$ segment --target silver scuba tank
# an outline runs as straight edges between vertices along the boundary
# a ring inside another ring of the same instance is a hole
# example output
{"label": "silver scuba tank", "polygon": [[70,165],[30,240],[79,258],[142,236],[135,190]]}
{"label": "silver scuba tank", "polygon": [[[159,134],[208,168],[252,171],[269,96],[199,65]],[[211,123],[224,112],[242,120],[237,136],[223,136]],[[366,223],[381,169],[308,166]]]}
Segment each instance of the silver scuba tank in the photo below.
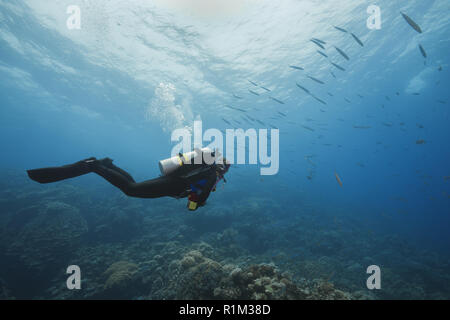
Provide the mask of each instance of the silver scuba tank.
{"label": "silver scuba tank", "polygon": [[183,154],[182,154],[169,158],[159,161],[159,168],[162,175],[167,175],[171,173],[181,166],[185,163],[194,163],[194,159],[202,155],[201,153],[210,154],[214,151],[208,148],[203,148],[201,149],[196,149],[193,151]]}

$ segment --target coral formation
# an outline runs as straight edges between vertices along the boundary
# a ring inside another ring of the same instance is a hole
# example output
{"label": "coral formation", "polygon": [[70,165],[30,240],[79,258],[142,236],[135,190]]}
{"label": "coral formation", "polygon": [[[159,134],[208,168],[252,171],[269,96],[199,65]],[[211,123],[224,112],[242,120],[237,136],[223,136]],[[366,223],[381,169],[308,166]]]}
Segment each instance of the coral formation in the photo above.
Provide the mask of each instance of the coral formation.
{"label": "coral formation", "polygon": [[113,295],[117,296],[124,292],[128,291],[129,287],[133,285],[134,281],[136,281],[136,275],[138,271],[138,267],[136,264],[125,261],[120,261],[112,264],[103,274],[103,276],[106,280],[103,288],[107,294]]}
{"label": "coral formation", "polygon": [[81,238],[88,230],[87,224],[77,208],[71,205],[57,201],[50,201],[41,206],[32,206],[19,211],[16,217],[10,221],[8,231],[15,234],[11,235],[12,240],[8,249],[8,254],[17,257],[30,268],[45,269],[47,265],[57,262],[60,257],[66,255],[79,246]]}
{"label": "coral formation", "polygon": [[[381,232],[375,237],[364,228],[364,224],[344,212],[316,212],[313,205],[290,203],[291,212],[282,209],[286,206],[264,194],[241,199],[238,191],[229,191],[230,200],[225,207],[216,201],[193,215],[179,210],[179,203],[163,199],[151,201],[124,197],[115,190],[96,185],[79,187],[69,184],[58,184],[44,187],[32,185],[20,178],[0,189],[0,262],[0,299],[26,298],[47,299],[258,299],[448,299],[450,295],[450,260],[448,255],[414,247],[398,236]],[[382,281],[389,284],[378,291],[369,291],[365,286],[367,265],[377,264],[383,269]],[[82,272],[82,290],[66,290],[66,267],[73,264],[80,265]]]}

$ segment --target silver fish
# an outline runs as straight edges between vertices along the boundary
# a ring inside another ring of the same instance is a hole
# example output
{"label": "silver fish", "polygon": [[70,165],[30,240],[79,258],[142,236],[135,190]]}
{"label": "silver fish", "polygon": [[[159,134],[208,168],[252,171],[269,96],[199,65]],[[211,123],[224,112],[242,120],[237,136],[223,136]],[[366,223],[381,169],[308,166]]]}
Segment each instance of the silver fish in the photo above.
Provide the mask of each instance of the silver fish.
{"label": "silver fish", "polygon": [[401,14],[406,21],[413,29],[419,33],[422,33],[422,31],[419,25],[413,21],[410,17],[405,14],[401,12]]}
{"label": "silver fish", "polygon": [[298,70],[304,70],[304,68],[293,65],[292,65],[288,67],[290,67],[290,68]]}
{"label": "silver fish", "polygon": [[310,94],[310,91],[304,87],[300,85],[297,83],[296,82],[297,87],[298,87],[307,93]]}
{"label": "silver fish", "polygon": [[316,82],[320,84],[326,84],[324,82],[316,78],[309,76],[307,76],[307,77]]}
{"label": "silver fish", "polygon": [[223,118],[221,118],[223,121],[229,125],[232,125],[230,122]]}
{"label": "silver fish", "polygon": [[330,63],[337,68],[342,71],[344,71],[346,70],[342,67],[332,62]]}
{"label": "silver fish", "polygon": [[335,46],[335,48],[346,60],[350,60],[350,59],[342,50]]}
{"label": "silver fish", "polygon": [[328,58],[328,56],[326,54],[319,50],[317,50],[317,52],[326,58]]}
{"label": "silver fish", "polygon": [[313,40],[324,45],[326,44],[326,42],[317,38],[313,38],[310,40]]}
{"label": "silver fish", "polygon": [[284,102],[275,98],[271,97],[268,97],[271,99],[281,104],[286,104]]}
{"label": "silver fish", "polygon": [[422,45],[419,44],[419,48],[421,53],[424,58],[427,58],[427,56],[426,52],[422,46]]}
{"label": "silver fish", "polygon": [[321,103],[325,105],[327,105],[327,103],[319,98],[313,95],[312,96],[312,97]]}
{"label": "silver fish", "polygon": [[261,95],[260,94],[256,92],[249,89],[248,91],[253,94],[257,96]]}
{"label": "silver fish", "polygon": [[342,28],[335,26],[334,27],[334,28],[342,32],[347,33],[348,33],[348,31]]}
{"label": "silver fish", "polygon": [[311,39],[310,41],[312,42],[321,48],[321,49],[325,50],[325,47],[320,43]]}
{"label": "silver fish", "polygon": [[352,36],[359,45],[363,47],[364,45],[360,39],[355,35],[352,33],[351,34]]}
{"label": "silver fish", "polygon": [[233,107],[229,105],[224,105],[227,107],[231,109],[246,113],[248,111],[235,107]]}
{"label": "silver fish", "polygon": [[302,125],[302,127],[310,131],[314,132],[315,130],[307,126]]}

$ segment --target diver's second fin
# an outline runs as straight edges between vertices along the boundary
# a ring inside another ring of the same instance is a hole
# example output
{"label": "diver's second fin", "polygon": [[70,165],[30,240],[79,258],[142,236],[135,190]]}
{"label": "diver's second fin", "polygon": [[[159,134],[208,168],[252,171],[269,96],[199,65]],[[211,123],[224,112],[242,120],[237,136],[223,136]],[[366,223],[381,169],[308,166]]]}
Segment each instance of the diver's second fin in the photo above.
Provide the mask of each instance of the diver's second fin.
{"label": "diver's second fin", "polygon": [[85,160],[77,162],[73,164],[59,167],[55,167],[43,168],[39,169],[27,170],[29,178],[39,183],[43,184],[55,182],[76,177],[92,172],[92,166],[96,159],[94,158],[90,158]]}

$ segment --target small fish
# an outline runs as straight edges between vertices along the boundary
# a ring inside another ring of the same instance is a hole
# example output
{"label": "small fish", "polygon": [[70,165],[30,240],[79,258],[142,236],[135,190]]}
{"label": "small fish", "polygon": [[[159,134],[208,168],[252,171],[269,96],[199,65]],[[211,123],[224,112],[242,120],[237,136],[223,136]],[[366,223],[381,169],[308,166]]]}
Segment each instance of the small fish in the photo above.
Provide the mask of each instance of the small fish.
{"label": "small fish", "polygon": [[372,127],[370,126],[364,126],[358,125],[354,125],[353,128],[360,129],[369,129]]}
{"label": "small fish", "polygon": [[442,100],[435,100],[438,102],[442,104],[446,104],[446,101]]}
{"label": "small fish", "polygon": [[401,14],[406,21],[413,29],[419,33],[422,33],[422,31],[418,24],[413,21],[410,17],[405,14],[401,12]]}
{"label": "small fish", "polygon": [[401,94],[398,92],[396,92],[396,95],[399,96]]}
{"label": "small fish", "polygon": [[344,99],[345,101],[349,103],[351,103],[351,101],[349,99],[345,98]]}
{"label": "small fish", "polygon": [[275,101],[280,104],[286,104],[284,102],[278,99],[272,97],[268,97],[271,99]]}
{"label": "small fish", "polygon": [[279,111],[278,112],[279,114],[284,117],[287,117],[287,115]]}
{"label": "small fish", "polygon": [[334,27],[334,28],[342,32],[347,33],[348,33],[348,31],[342,28],[335,26]]}
{"label": "small fish", "polygon": [[292,65],[288,66],[293,69],[300,70],[304,70],[304,68],[298,66]]}
{"label": "small fish", "polygon": [[307,126],[302,125],[302,127],[310,131],[314,132],[315,130]]}
{"label": "small fish", "polygon": [[234,119],[235,122],[239,124],[237,125],[241,125],[241,122],[237,120]]}
{"label": "small fish", "polygon": [[310,39],[325,45],[327,43],[325,41],[315,38]]}
{"label": "small fish", "polygon": [[335,172],[335,176],[337,181],[341,188],[342,186],[343,188],[343,184],[338,174]]}
{"label": "small fish", "polygon": [[245,116],[250,120],[250,121],[255,122],[256,120],[250,116],[248,115]]}
{"label": "small fish", "polygon": [[393,124],[392,123],[388,123],[384,122],[381,124],[385,125],[383,126],[392,127]]}
{"label": "small fish", "polygon": [[421,144],[425,144],[426,143],[425,140],[420,140],[422,139],[418,140],[417,139],[416,144],[420,145]]}
{"label": "small fish", "polygon": [[248,91],[253,94],[257,96],[260,96],[260,94],[254,91],[249,89]]}
{"label": "small fish", "polygon": [[250,80],[248,80],[249,82],[255,86],[257,86],[259,85],[254,82]]}
{"label": "small fish", "polygon": [[390,97],[389,96],[385,96],[386,100],[390,101]]}
{"label": "small fish", "polygon": [[417,96],[421,94],[417,92],[414,93],[412,93],[412,94]]}
{"label": "small fish", "polygon": [[421,53],[424,58],[427,58],[427,54],[422,45],[420,44],[419,43],[419,48]]}
{"label": "small fish", "polygon": [[322,112],[325,113],[326,111],[322,109],[318,109]]}
{"label": "small fish", "polygon": [[234,110],[246,113],[247,112],[246,110],[235,107],[233,107],[229,105],[224,105],[227,107]]}
{"label": "small fish", "polygon": [[342,71],[344,71],[346,70],[342,67],[332,62],[330,63],[337,68]]}
{"label": "small fish", "polygon": [[230,122],[223,118],[221,118],[224,122],[231,126],[232,124]]}
{"label": "small fish", "polygon": [[330,70],[331,75],[336,79],[336,75],[331,71]]}
{"label": "small fish", "polygon": [[310,91],[297,83],[296,82],[297,87],[298,87],[303,90],[308,94],[310,94]]}
{"label": "small fish", "polygon": [[320,84],[326,84],[324,82],[318,79],[311,76],[307,76],[307,77],[316,82]]}
{"label": "small fish", "polygon": [[261,88],[268,92],[271,92],[271,90],[265,87],[261,86],[260,85]]}
{"label": "small fish", "polygon": [[351,60],[350,59],[347,55],[348,54],[345,54],[342,50],[335,46],[335,48],[338,52],[339,53],[347,60]]}
{"label": "small fish", "polygon": [[325,105],[326,105],[328,104],[324,101],[313,95],[312,96],[312,97],[321,103]]}
{"label": "small fish", "polygon": [[257,122],[264,126],[266,126],[265,123],[257,119],[256,120]]}
{"label": "small fish", "polygon": [[243,99],[243,98],[234,94],[233,93],[233,97],[234,97],[238,99]]}
{"label": "small fish", "polygon": [[323,56],[323,57],[328,58],[328,55],[327,55],[321,51],[319,50],[317,50],[317,54],[318,53]]}
{"label": "small fish", "polygon": [[358,97],[362,99],[364,98],[362,95],[358,94],[357,95]]}
{"label": "small fish", "polygon": [[241,116],[242,119],[249,124],[251,124],[251,123],[248,119],[243,116]]}
{"label": "small fish", "polygon": [[318,46],[322,49],[325,50],[325,48],[322,44],[311,39],[310,41],[312,42]]}
{"label": "small fish", "polygon": [[355,34],[351,33],[351,34],[354,39],[359,45],[363,47],[364,45],[362,42]]}
{"label": "small fish", "polygon": [[332,93],[328,92],[327,93],[328,95],[332,97],[334,96]]}
{"label": "small fish", "polygon": [[442,69],[442,66],[439,66],[438,70],[439,72],[442,71],[443,67]]}

